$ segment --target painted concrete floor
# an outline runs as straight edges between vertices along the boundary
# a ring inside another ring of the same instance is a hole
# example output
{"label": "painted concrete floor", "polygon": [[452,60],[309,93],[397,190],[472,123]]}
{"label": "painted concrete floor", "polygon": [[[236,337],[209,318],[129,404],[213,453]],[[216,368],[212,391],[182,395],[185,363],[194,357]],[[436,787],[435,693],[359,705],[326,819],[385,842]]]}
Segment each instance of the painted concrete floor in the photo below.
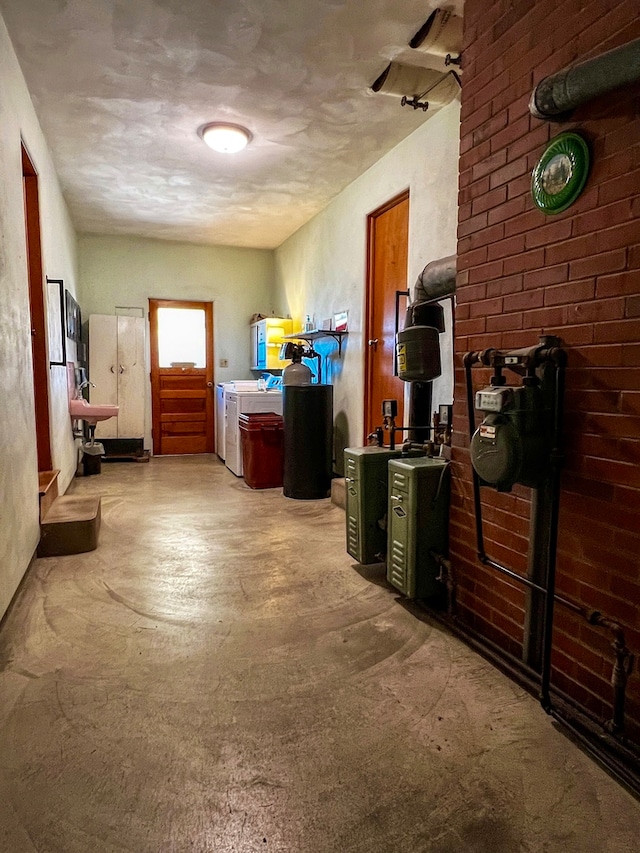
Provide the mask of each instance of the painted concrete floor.
{"label": "painted concrete floor", "polygon": [[586,853],[640,850],[640,805],[558,731],[536,701],[450,635],[410,614],[390,588],[358,572],[344,549],[344,512],[327,501],[302,502],[285,499],[278,490],[251,491],[212,456],[154,459],[148,464],[104,464],[101,475],[74,481],[75,492],[102,494],[103,520],[99,549],[86,555],[36,560],[0,632],[0,850],[7,853],[154,853],[284,851],[288,853]]}

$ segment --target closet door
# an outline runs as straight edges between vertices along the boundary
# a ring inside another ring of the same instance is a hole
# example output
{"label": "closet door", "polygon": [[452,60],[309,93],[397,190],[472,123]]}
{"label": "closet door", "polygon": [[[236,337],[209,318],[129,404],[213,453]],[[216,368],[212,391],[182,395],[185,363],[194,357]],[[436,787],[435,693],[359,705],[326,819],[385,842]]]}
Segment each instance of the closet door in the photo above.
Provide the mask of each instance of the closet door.
{"label": "closet door", "polygon": [[[117,322],[118,318],[114,315],[90,315],[89,322],[89,372],[90,380],[96,387],[90,387],[89,399],[94,403],[119,405],[118,394],[118,347]],[[96,438],[115,438],[118,434],[118,418],[111,418],[96,425]]]}
{"label": "closet door", "polygon": [[145,321],[143,317],[117,316],[117,320],[118,386],[118,404],[120,408],[118,419],[118,438],[142,438],[144,434],[145,376],[145,354],[144,350],[145,334]]}

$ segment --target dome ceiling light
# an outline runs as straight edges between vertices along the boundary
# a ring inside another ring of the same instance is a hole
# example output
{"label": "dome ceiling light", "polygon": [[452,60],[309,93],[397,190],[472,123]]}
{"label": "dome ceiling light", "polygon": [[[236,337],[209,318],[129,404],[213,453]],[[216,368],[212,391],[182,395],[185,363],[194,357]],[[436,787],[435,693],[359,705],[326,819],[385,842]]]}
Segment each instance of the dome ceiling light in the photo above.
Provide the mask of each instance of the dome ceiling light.
{"label": "dome ceiling light", "polygon": [[212,122],[201,127],[198,131],[198,133],[205,143],[214,150],[221,153],[236,153],[245,148],[252,138],[251,132],[247,129],[239,125],[222,122]]}

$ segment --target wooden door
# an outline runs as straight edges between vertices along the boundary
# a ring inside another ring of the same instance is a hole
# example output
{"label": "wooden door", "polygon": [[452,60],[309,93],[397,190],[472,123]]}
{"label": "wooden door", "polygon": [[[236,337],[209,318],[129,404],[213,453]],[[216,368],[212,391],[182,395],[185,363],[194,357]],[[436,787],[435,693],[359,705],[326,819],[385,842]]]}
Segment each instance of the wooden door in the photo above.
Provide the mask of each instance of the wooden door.
{"label": "wooden door", "polygon": [[26,250],[29,294],[35,415],[35,430],[37,446],[38,471],[48,471],[52,469],[52,453],[50,431],[49,398],[49,362],[47,350],[43,269],[42,261],[38,176],[26,148],[22,145],[22,157]]}
{"label": "wooden door", "polygon": [[[150,332],[153,438],[153,449],[155,455],[210,453],[214,450],[213,326],[213,306],[211,302],[196,302],[150,299]],[[185,337],[178,334],[179,327],[187,320],[193,321],[193,333],[187,331]],[[199,342],[196,354],[191,348],[196,338]],[[193,312],[187,316],[181,312]]]}
{"label": "wooden door", "polygon": [[[365,437],[383,422],[381,409],[383,399],[396,399],[398,404],[397,426],[402,426],[405,383],[394,375],[395,351],[396,293],[407,289],[409,204],[409,191],[407,190],[370,214],[368,218],[367,317],[365,340]],[[385,435],[385,444],[390,440]]]}

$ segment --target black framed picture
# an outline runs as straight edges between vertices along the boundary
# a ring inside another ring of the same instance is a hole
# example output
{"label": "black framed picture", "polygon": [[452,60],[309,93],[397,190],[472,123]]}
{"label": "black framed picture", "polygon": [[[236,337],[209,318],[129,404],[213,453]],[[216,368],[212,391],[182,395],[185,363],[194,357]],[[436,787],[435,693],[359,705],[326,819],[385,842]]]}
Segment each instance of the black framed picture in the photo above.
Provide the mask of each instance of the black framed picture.
{"label": "black framed picture", "polygon": [[66,289],[65,294],[66,316],[66,336],[72,340],[79,342],[81,339],[81,316],[80,307],[70,292]]}
{"label": "black framed picture", "polygon": [[64,365],[66,357],[66,339],[64,325],[65,304],[64,299],[64,281],[47,278],[47,317],[49,365]]}

